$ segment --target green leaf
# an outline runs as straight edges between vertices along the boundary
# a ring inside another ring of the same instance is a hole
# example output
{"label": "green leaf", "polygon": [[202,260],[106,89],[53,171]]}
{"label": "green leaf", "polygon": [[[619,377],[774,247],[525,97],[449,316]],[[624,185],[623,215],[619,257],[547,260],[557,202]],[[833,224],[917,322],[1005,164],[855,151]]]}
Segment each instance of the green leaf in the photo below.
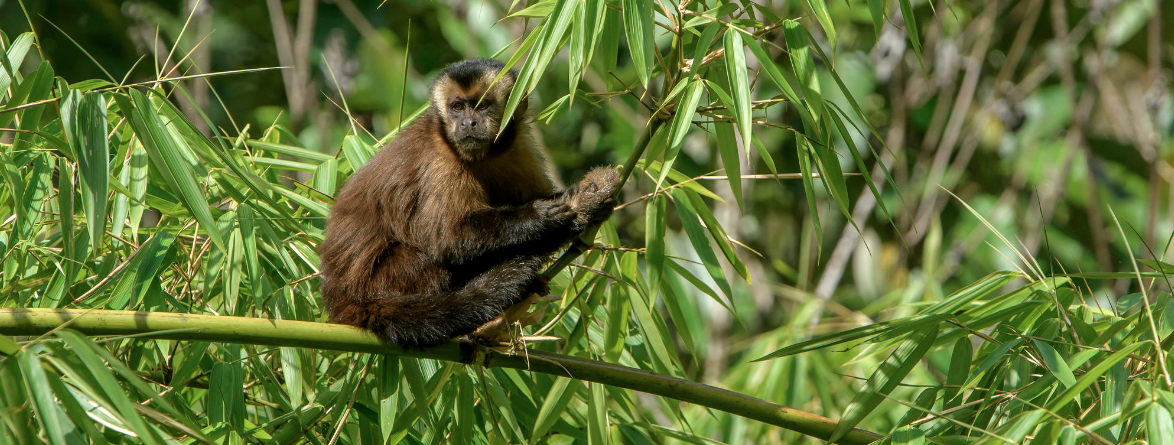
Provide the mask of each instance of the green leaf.
{"label": "green leaf", "polygon": [[101,389],[112,407],[116,409],[118,416],[138,435],[137,439],[143,443],[154,444],[160,443],[157,437],[147,426],[143,418],[135,409],[135,405],[107,365],[97,353],[94,345],[86,338],[72,331],[61,331],[56,334],[68,343]]}
{"label": "green leaf", "polygon": [[882,402],[902,381],[934,344],[938,333],[938,327],[935,323],[933,326],[923,330],[912,331],[869,378],[862,389],[848,406],[838,422],[829,442],[835,442],[846,435]]}
{"label": "green leaf", "polygon": [[741,159],[734,133],[733,124],[726,122],[714,122],[713,127],[723,167],[727,176],[727,180],[739,209],[743,209],[741,175]]}
{"label": "green leaf", "polygon": [[903,19],[905,24],[905,28],[910,39],[911,45],[921,67],[924,71],[924,65],[921,53],[921,47],[919,35],[919,30],[910,0],[898,0]]}
{"label": "green leaf", "polygon": [[925,432],[915,427],[909,426],[905,426],[894,431],[892,437],[892,445],[923,445],[925,442]]}
{"label": "green leaf", "polygon": [[956,340],[951,356],[950,365],[948,369],[947,380],[944,390],[943,399],[943,406],[946,408],[952,408],[961,404],[961,398],[955,397],[960,393],[960,389],[967,379],[973,358],[973,346],[969,337],[963,337]]}
{"label": "green leaf", "polygon": [[14,341],[9,337],[0,334],[0,355],[5,356],[10,356],[14,355],[21,350],[20,345]]}
{"label": "green leaf", "polygon": [[607,401],[605,397],[604,386],[598,383],[588,383],[589,396],[587,400],[588,409],[587,412],[587,441],[588,445],[606,445],[608,442],[608,434]]}
{"label": "green leaf", "polygon": [[1136,350],[1150,343],[1146,342],[1137,342],[1128,345],[1102,360],[1095,365],[1086,370],[1084,374],[1078,379],[1074,385],[1070,386],[1063,392],[1051,399],[1051,401],[1046,407],[1047,411],[1057,412],[1072,402],[1077,395],[1082,391],[1100,379],[1113,365],[1126,358]]}
{"label": "green leaf", "polygon": [[0,99],[8,92],[12,79],[9,73],[18,72],[22,64],[28,51],[32,45],[35,37],[33,32],[24,32],[14,39],[8,47],[7,56],[4,64],[0,64]]}
{"label": "green leaf", "polygon": [[706,236],[697,212],[685,192],[679,188],[675,188],[670,191],[675,207],[685,229],[686,233],[698,256],[713,280],[728,298],[732,298],[733,293],[715,254]]}
{"label": "green leaf", "polygon": [[[554,12],[545,19],[542,27],[534,32],[538,37],[522,68],[518,72],[514,87],[504,109],[503,113],[506,117],[500,124],[499,132],[504,130],[510,121],[521,116],[516,116],[516,112],[529,94],[537,86],[539,78],[546,70],[553,57],[559,52],[564,42],[563,38],[575,14],[578,0],[557,0]],[[497,75],[499,79],[506,74],[505,69]],[[520,57],[522,51],[518,51],[515,55]],[[517,62],[512,58],[510,62]]]}
{"label": "green leaf", "polygon": [[758,60],[761,67],[766,71],[767,75],[780,89],[788,100],[795,104],[795,109],[799,112],[802,119],[809,127],[815,127],[815,120],[810,111],[807,107],[801,106],[802,102],[801,97],[794,91],[798,90],[802,91],[802,86],[797,79],[789,78],[764,49],[755,41],[751,41],[747,45]]}
{"label": "green leaf", "polygon": [[554,424],[565,411],[570,402],[575,398],[576,394],[583,386],[581,381],[565,378],[557,378],[544,400],[534,424],[534,429],[530,437],[530,443],[539,443]]}
{"label": "green leaf", "polygon": [[657,194],[646,208],[646,244],[645,259],[648,272],[648,288],[654,292],[660,289],[659,284],[664,272],[665,253],[666,209],[667,203],[663,194]]}
{"label": "green leaf", "polygon": [[644,0],[621,0],[625,30],[633,65],[636,69],[641,85],[647,88],[655,58],[654,54],[653,15],[652,8],[653,2]]}
{"label": "green leaf", "polygon": [[[701,64],[708,53],[709,49],[718,33],[726,28],[720,23],[714,23],[708,24],[696,41],[692,62],[692,74],[700,76],[705,69]],[[699,16],[697,19],[708,20]],[[737,6],[732,4],[726,4],[733,6]]]}
{"label": "green leaf", "polygon": [[375,150],[371,146],[360,141],[356,135],[348,135],[344,138],[342,150],[346,157],[349,161],[354,171],[356,171],[362,166],[366,164],[374,154]]}
{"label": "green leaf", "polygon": [[884,24],[884,0],[868,0],[868,4],[870,16],[871,17],[874,29],[874,35],[877,40],[879,40],[881,31]]}
{"label": "green leaf", "polygon": [[948,314],[936,314],[934,315],[921,315],[908,318],[877,323],[823,335],[779,349],[753,361],[759,361],[789,356],[815,350],[821,349],[859,339],[886,334],[892,336],[914,331],[937,330],[939,323],[952,317]]}
{"label": "green leaf", "polygon": [[66,442],[66,434],[74,432],[75,426],[63,418],[65,413],[60,410],[41,362],[37,355],[30,351],[22,351],[17,357],[27,387],[31,392],[35,417],[47,436],[49,443],[55,445],[65,445],[74,441]]}
{"label": "green leaf", "polygon": [[1168,409],[1160,403],[1155,403],[1147,410],[1146,419],[1146,430],[1149,443],[1156,444],[1167,444],[1174,443],[1174,417]]}
{"label": "green leaf", "polygon": [[[805,29],[796,21],[790,20],[784,22],[784,33],[795,76],[802,87],[803,97],[813,117],[823,116],[823,102],[820,90],[820,84],[815,73],[814,61],[810,51],[810,43]],[[809,122],[810,130],[819,131],[819,126]]]}
{"label": "green leaf", "polygon": [[553,0],[537,2],[530,6],[516,12],[509,14],[506,18],[520,17],[539,18],[548,16],[553,10],[556,2]]}
{"label": "green leaf", "polygon": [[730,239],[702,198],[691,190],[685,190],[685,193],[688,197],[693,208],[702,220],[709,232],[713,240],[716,242],[730,264],[735,270],[741,276],[749,283],[751,279],[748,269],[741,259],[738,256]]}
{"label": "green leaf", "polygon": [[1037,339],[1033,339],[1034,344],[1040,353],[1043,360],[1048,369],[1055,378],[1067,387],[1075,385],[1076,381],[1071,369],[1067,365],[1064,359],[1056,350],[1046,343]]}
{"label": "green leaf", "polygon": [[213,364],[208,387],[207,414],[211,423],[227,423],[232,429],[243,432],[245,411],[244,396],[243,370],[240,363],[231,363],[221,362]]}
{"label": "green leaf", "polygon": [[[245,142],[249,147],[269,152],[295,157],[318,163],[334,160],[334,156],[308,149],[289,145],[267,142],[256,140],[249,140]],[[351,140],[357,139],[356,135],[347,135],[343,142]],[[370,153],[373,153],[369,146],[364,148]],[[357,143],[364,145],[360,142]]]}
{"label": "green leaf", "polygon": [[729,80],[730,90],[733,94],[733,106],[731,110],[738,125],[739,133],[742,137],[743,145],[748,153],[750,145],[752,120],[750,90],[744,49],[740,30],[728,30],[724,36],[724,43],[727,75]]}
{"label": "green leaf", "polygon": [[62,119],[68,140],[76,155],[80,179],[82,204],[87,217],[87,227],[89,231],[91,251],[99,249],[105,234],[110,172],[109,162],[110,156],[107,136],[108,130],[105,100],[100,93],[81,93],[77,91],[71,91],[62,105]]}
{"label": "green leaf", "polygon": [[105,305],[112,309],[122,309],[131,306],[135,306],[142,301],[153,284],[158,281],[160,272],[170,266],[168,258],[173,256],[172,249],[175,237],[168,232],[160,232],[141,246],[127,266],[119,274],[114,281],[114,286],[110,294],[110,301]]}
{"label": "green leaf", "polygon": [[121,109],[127,113],[132,127],[143,142],[149,156],[173,191],[178,191],[185,205],[215,245],[222,250],[226,248],[226,244],[212,216],[207,202],[193,174],[191,167],[184,158],[179,142],[169,133],[160,117],[144,94],[134,89],[129,91],[130,100],[126,100],[119,96],[115,96]]}
{"label": "green leaf", "polygon": [[809,217],[811,218],[816,234],[816,240],[823,240],[816,198],[814,180],[812,166],[812,150],[810,142],[804,138],[800,137],[796,139],[797,151],[805,196],[808,206]]}
{"label": "green leaf", "polygon": [[829,43],[829,47],[834,49],[837,45],[837,34],[835,30],[828,10],[824,0],[806,0],[807,5],[811,9],[827,36]]}
{"label": "green leaf", "polygon": [[687,83],[687,92],[676,108],[676,113],[672,121],[670,142],[669,147],[672,148],[680,145],[692,124],[692,119],[696,111],[701,95],[704,90],[705,84],[698,79],[688,79],[681,84]]}

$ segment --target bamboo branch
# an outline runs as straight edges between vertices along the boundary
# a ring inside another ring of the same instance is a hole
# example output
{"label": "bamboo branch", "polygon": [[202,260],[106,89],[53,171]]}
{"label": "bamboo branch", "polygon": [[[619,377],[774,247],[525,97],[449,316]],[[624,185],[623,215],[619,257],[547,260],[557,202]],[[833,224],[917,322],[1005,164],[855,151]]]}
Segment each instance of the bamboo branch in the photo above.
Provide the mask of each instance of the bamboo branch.
{"label": "bamboo branch", "polygon": [[[594,243],[597,229],[588,230],[581,238],[575,242],[552,264],[546,270],[543,274],[549,281],[578,257],[588,250]],[[617,188],[617,195],[631,175],[650,142],[652,137],[665,121],[654,117],[652,121],[635,146],[629,158],[622,168],[619,186]]]}
{"label": "bamboo branch", "polygon": [[[708,407],[826,440],[836,428],[836,422],[824,417],[792,409],[743,394],[677,378],[609,363],[529,349],[525,355],[507,355],[489,350],[484,355],[474,354],[468,343],[455,341],[424,349],[407,349],[387,343],[367,331],[349,326],[314,322],[177,313],[74,309],[0,308],[0,335],[39,336],[60,329],[72,329],[90,336],[137,336],[145,338],[192,341],[205,341],[360,352],[433,359],[492,367],[526,370],[630,389]],[[837,443],[850,445],[870,443],[880,438],[876,433],[855,429]]]}

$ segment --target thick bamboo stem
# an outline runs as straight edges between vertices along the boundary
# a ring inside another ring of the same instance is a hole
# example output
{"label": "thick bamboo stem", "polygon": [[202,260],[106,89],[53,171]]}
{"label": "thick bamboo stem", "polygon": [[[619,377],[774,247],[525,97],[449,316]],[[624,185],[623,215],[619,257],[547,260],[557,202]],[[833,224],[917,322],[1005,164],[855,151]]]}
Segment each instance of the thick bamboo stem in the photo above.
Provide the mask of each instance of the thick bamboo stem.
{"label": "thick bamboo stem", "polygon": [[[485,355],[473,354],[467,343],[452,342],[425,349],[406,349],[384,342],[369,332],[350,326],[300,321],[174,313],[68,309],[0,308],[0,335],[39,336],[60,329],[72,329],[90,336],[137,336],[156,339],[221,342],[362,352],[434,359],[471,364],[475,360],[485,367],[510,368],[561,376],[644,392],[708,407],[826,440],[835,428],[837,422],[824,417],[796,410],[732,391],[651,372],[608,363],[530,349],[525,355],[508,355],[486,350]],[[876,433],[856,429],[836,443],[851,445],[870,443],[880,438]]]}

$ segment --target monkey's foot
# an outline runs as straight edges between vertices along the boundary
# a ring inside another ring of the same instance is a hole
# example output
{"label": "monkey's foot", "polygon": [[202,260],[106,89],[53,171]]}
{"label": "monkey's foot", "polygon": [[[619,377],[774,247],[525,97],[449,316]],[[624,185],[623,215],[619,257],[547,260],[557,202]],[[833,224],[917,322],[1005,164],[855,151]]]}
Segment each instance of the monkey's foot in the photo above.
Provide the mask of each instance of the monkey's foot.
{"label": "monkey's foot", "polygon": [[[542,336],[516,336],[514,332],[519,332],[522,328],[540,323],[544,317],[548,304],[542,304],[533,312],[529,311],[532,306],[538,303],[548,303],[559,300],[559,297],[552,295],[541,296],[537,294],[532,294],[522,301],[508,308],[496,318],[484,324],[469,335],[470,339],[479,344],[492,347],[508,347],[509,351],[502,352],[511,352],[515,349],[525,348],[523,342],[546,339]],[[517,331],[513,330],[516,325]]]}

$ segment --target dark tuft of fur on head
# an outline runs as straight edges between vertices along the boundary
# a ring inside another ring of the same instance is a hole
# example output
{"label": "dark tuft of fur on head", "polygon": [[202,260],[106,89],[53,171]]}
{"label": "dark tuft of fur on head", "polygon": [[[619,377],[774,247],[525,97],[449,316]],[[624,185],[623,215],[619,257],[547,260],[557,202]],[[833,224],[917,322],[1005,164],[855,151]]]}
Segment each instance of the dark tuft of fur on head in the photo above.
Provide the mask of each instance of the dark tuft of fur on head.
{"label": "dark tuft of fur on head", "polygon": [[[448,77],[464,88],[470,88],[482,80],[486,71],[501,71],[506,65],[502,62],[494,59],[482,58],[477,59],[470,59],[451,64],[444,68],[438,77]],[[508,73],[511,79],[516,79],[517,74],[516,70],[511,69]]]}

